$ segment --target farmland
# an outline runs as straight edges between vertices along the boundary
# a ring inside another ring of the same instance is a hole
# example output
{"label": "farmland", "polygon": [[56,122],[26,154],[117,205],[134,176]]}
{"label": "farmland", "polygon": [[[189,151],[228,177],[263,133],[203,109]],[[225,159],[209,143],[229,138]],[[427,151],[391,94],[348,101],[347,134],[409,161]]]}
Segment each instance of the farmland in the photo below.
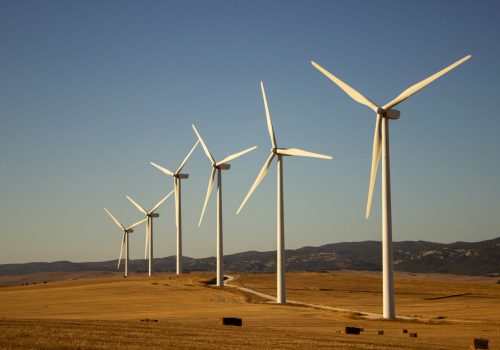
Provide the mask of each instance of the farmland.
{"label": "farmland", "polygon": [[[498,349],[500,342],[500,318],[497,311],[500,307],[500,286],[493,278],[427,274],[396,273],[395,286],[397,314],[414,319],[400,319],[393,321],[364,319],[358,312],[381,313],[381,275],[373,272],[336,271],[327,273],[287,273],[287,292],[289,300],[343,308],[351,311],[338,312],[291,304],[281,306],[270,303],[263,298],[230,287],[216,288],[207,284],[213,274],[192,273],[179,276],[164,273],[149,277],[137,274],[125,279],[120,274],[98,273],[60,274],[36,274],[21,276],[3,276],[0,280],[0,334],[0,348],[5,349],[31,348],[44,349],[66,348],[93,349],[139,348],[221,349],[319,349],[327,348],[352,349],[465,349],[474,337],[489,338],[491,349]],[[275,274],[234,274],[232,284],[252,289],[262,293],[273,295],[275,290]],[[228,316],[243,318],[243,327],[222,326],[221,318]],[[340,333],[344,326],[363,327],[362,335],[349,335]],[[402,333],[402,328],[417,333],[417,339]],[[385,335],[378,335],[378,330],[383,330]]]}

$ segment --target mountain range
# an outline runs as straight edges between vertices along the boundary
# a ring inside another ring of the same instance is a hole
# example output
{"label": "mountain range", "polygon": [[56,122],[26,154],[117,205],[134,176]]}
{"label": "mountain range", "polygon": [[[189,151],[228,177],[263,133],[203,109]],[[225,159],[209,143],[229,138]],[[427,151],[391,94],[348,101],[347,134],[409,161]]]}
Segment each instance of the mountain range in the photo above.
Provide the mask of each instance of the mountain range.
{"label": "mountain range", "polygon": [[[447,244],[422,241],[405,241],[393,243],[394,266],[397,271],[447,273],[466,275],[485,275],[496,276],[500,275],[500,236],[494,239],[477,242],[458,242]],[[325,271],[342,269],[381,271],[382,252],[381,241],[364,241],[362,242],[349,242],[328,244],[317,247],[308,246],[293,250],[286,250],[286,271]],[[16,275],[40,272],[116,271],[117,260],[99,262],[83,262],[79,263],[67,261],[22,263],[23,264],[6,264],[0,265],[0,275]],[[257,251],[248,251],[224,256],[225,272],[273,273],[276,269],[276,251],[261,252]],[[215,271],[216,261],[215,257],[201,258],[194,258],[184,257],[184,271]],[[166,257],[154,259],[154,270],[160,272],[175,272],[175,256]],[[147,269],[147,262],[141,259],[129,261],[129,272],[146,273]]]}

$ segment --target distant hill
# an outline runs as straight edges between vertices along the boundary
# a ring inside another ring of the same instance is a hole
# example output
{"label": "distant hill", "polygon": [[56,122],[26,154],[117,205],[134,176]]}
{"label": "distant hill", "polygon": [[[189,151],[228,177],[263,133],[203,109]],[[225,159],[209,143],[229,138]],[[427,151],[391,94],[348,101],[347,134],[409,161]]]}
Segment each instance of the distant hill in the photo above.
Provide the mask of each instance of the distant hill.
{"label": "distant hill", "polygon": [[[494,239],[478,242],[457,242],[449,244],[436,243],[423,241],[412,241],[394,242],[393,246],[395,269],[400,271],[417,272],[432,272],[468,275],[500,275],[500,237]],[[315,271],[344,269],[381,271],[381,241],[364,241],[328,244],[318,247],[306,247],[286,251],[286,271]],[[44,262],[36,262],[20,264],[8,264],[0,265],[0,275],[15,275],[42,272],[116,271],[117,259],[112,261],[75,263],[70,261]],[[270,251],[266,252],[248,251],[224,256],[225,270],[229,272],[258,272],[268,273],[276,271],[276,251]],[[184,256],[184,270],[189,271],[214,271],[217,263],[214,257],[195,259]],[[155,271],[175,271],[175,256],[154,259]],[[128,267],[131,272],[147,272],[146,260],[131,260]]]}

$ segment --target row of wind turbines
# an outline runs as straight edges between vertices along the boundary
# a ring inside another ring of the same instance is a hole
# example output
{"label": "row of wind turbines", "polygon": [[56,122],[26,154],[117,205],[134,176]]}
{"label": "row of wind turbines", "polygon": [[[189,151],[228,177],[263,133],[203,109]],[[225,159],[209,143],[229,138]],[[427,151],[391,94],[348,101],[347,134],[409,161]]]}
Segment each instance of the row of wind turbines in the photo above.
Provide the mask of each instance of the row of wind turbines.
{"label": "row of wind turbines", "polygon": [[[378,165],[382,157],[382,213],[383,317],[387,319],[395,319],[392,238],[391,191],[390,183],[389,120],[398,120],[401,113],[393,108],[432,82],[468,60],[472,57],[468,55],[420,82],[411,86],[391,101],[380,107],[312,60],[312,65],[338,86],[355,101],[372,109],[376,114],[368,197],[366,208],[366,219],[369,218]],[[255,146],[231,155],[217,162],[194,125],[191,125],[198,139],[175,173],[155,163],[150,164],[174,179],[174,189],[157,203],[151,210],[147,211],[128,196],[129,201],[146,217],[126,228],[106,209],[105,210],[115,223],[123,232],[118,269],[125,249],[126,254],[125,263],[125,277],[128,273],[129,247],[128,235],[139,225],[147,221],[146,235],[145,258],[149,258],[149,276],[152,274],[153,240],[153,218],[160,216],[155,211],[175,192],[175,201],[177,236],[177,257],[176,270],[177,274],[182,274],[182,232],[181,199],[181,179],[187,179],[190,175],[181,173],[189,158],[200,142],[211,166],[211,171],[202,211],[199,221],[200,226],[213,189],[214,181],[217,174],[217,209],[216,213],[217,231],[217,286],[223,286],[223,236],[222,213],[222,170],[229,170],[231,161],[255,149]],[[267,125],[272,147],[270,153],[258,175],[237,211],[238,214],[267,174],[274,158],[277,158],[277,292],[276,303],[286,304],[284,207],[283,202],[283,157],[294,156],[328,159],[333,157],[294,148],[278,147],[270,114],[263,82],[260,83],[264,105]]]}

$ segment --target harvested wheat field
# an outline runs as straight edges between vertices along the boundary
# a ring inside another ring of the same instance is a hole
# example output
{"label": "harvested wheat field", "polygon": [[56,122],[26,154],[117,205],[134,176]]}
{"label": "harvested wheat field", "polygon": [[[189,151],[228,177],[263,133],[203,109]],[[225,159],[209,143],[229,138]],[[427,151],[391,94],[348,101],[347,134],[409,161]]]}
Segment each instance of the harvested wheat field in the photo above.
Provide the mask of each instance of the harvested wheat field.
{"label": "harvested wheat field", "polygon": [[[126,279],[118,274],[38,274],[23,276],[2,277],[0,291],[0,349],[115,349],[120,348],[141,349],[145,348],[210,349],[467,349],[473,337],[489,338],[491,349],[500,349],[500,286],[495,279],[436,275],[396,274],[396,305],[398,315],[417,317],[413,320],[386,321],[375,319],[365,319],[355,312],[338,312],[292,304],[280,306],[269,303],[266,299],[230,287],[218,288],[206,285],[212,275],[195,273],[178,276],[170,274],[159,274],[153,277],[134,275]],[[287,273],[288,299],[295,301],[332,306],[356,311],[377,313],[381,311],[381,281],[378,273],[342,271],[327,273]],[[234,274],[232,283],[273,295],[275,290],[275,275]],[[238,317],[243,319],[243,327],[222,326],[221,317]],[[360,335],[341,334],[345,325],[364,328]],[[418,333],[415,339],[402,332]]]}

